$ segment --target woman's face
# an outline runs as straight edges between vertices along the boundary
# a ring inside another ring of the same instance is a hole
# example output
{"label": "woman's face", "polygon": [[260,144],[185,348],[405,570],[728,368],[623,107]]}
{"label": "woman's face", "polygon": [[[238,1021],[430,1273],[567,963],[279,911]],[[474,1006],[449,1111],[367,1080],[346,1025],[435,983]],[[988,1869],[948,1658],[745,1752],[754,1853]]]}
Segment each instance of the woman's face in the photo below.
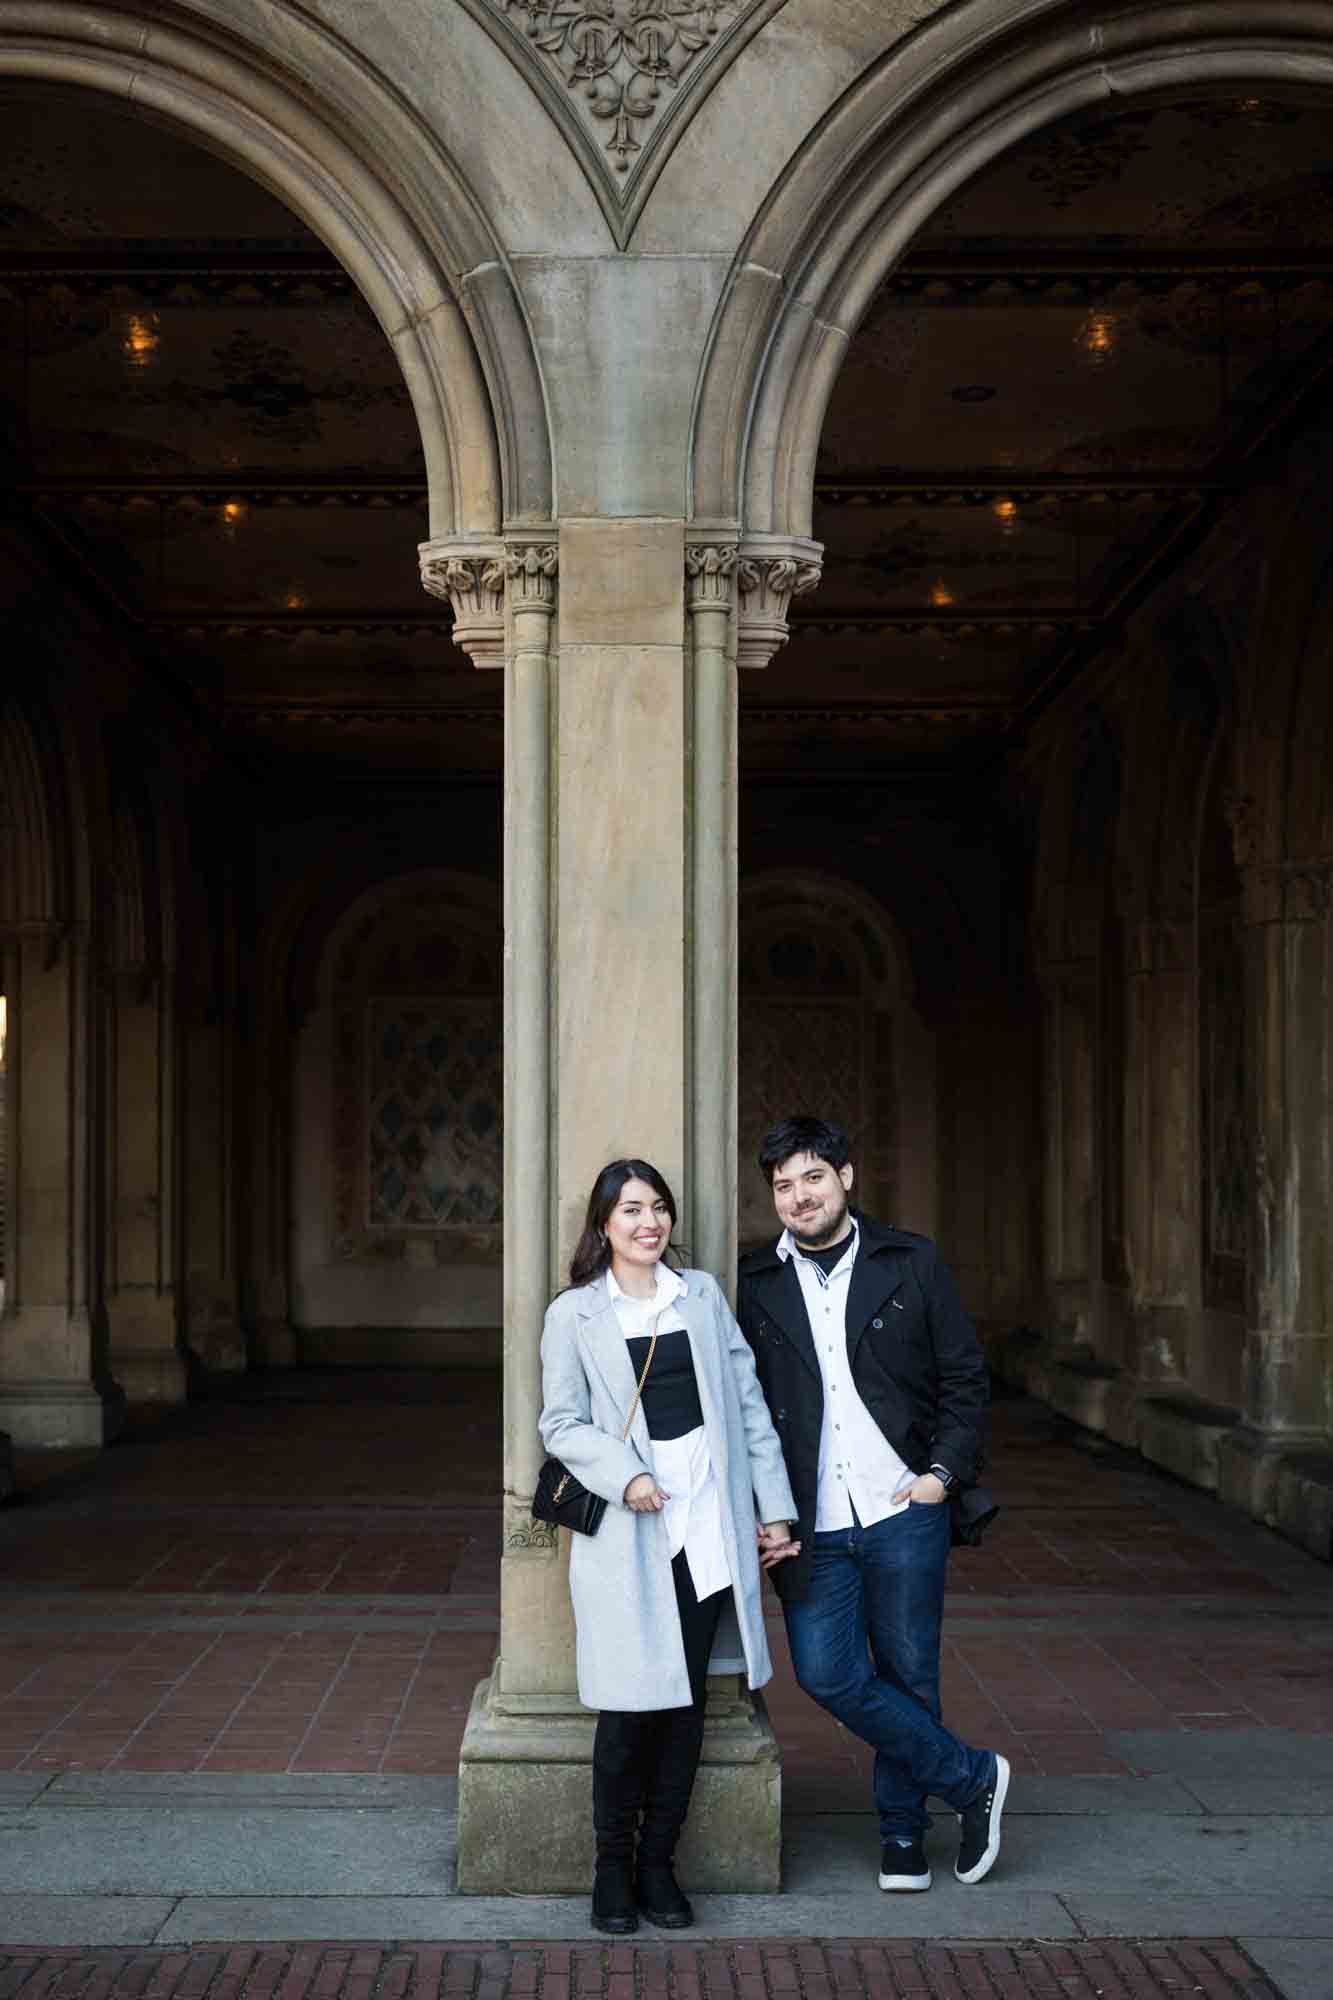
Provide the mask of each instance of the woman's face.
{"label": "woman's face", "polygon": [[631,1179],[625,1185],[605,1224],[605,1232],[614,1256],[626,1263],[650,1268],[659,1260],[668,1243],[671,1229],[671,1214],[665,1199],[642,1180]]}

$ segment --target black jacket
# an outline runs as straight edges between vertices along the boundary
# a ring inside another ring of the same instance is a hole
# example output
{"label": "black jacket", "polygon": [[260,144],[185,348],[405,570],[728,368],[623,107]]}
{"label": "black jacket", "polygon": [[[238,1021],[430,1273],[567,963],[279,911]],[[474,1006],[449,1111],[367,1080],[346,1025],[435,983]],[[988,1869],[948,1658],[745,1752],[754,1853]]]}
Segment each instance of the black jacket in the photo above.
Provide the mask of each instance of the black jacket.
{"label": "black jacket", "polygon": [[[951,1275],[929,1238],[881,1225],[859,1214],[860,1242],[847,1299],[847,1342],[854,1385],[885,1437],[912,1472],[923,1473],[933,1461],[946,1466],[966,1488],[975,1482],[981,1463],[988,1380],[980,1345]],[[776,1566],[772,1576],[781,1596],[801,1597],[807,1588],[815,1528],[819,1447],[823,1413],[823,1385],[795,1265],[778,1257],[775,1243],[741,1259],[736,1315],[755,1356],[759,1378],[780,1436],[799,1514],[802,1556]]]}

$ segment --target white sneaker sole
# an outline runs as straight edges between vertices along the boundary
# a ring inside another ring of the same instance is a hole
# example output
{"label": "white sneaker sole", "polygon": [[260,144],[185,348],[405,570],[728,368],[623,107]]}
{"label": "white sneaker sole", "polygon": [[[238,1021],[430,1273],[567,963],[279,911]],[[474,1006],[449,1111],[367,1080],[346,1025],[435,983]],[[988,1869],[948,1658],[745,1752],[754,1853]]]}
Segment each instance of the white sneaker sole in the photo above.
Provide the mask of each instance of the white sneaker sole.
{"label": "white sneaker sole", "polygon": [[955,1875],[960,1882],[971,1885],[980,1882],[990,1872],[1000,1852],[1001,1842],[1001,1821],[1010,1778],[1010,1767],[1007,1759],[997,1753],[997,1775],[994,1800],[991,1813],[991,1838],[979,1861],[965,1873],[955,1865]]}
{"label": "white sneaker sole", "polygon": [[928,1871],[921,1875],[890,1874],[880,1873],[878,1877],[878,1885],[880,1890],[888,1892],[918,1893],[931,1889],[932,1884],[932,1873]]}

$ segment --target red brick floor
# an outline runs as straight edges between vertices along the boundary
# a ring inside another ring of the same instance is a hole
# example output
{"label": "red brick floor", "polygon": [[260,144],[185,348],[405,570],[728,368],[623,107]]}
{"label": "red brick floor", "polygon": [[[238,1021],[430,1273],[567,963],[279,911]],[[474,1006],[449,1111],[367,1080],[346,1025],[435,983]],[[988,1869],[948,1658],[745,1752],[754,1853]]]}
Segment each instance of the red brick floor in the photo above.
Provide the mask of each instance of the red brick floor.
{"label": "red brick floor", "polygon": [[[21,1459],[21,1503],[0,1513],[0,1769],[37,1770],[452,1773],[474,1684],[488,1670],[498,1635],[499,1388],[493,1377],[383,1374],[275,1378],[163,1418],[142,1419],[107,1453]],[[1130,1772],[1114,1730],[1274,1728],[1333,1733],[1329,1570],[1024,1402],[996,1407],[992,1475],[1005,1509],[982,1551],[961,1551],[952,1564],[944,1669],[946,1716],[963,1735],[1006,1752],[1017,1770],[1055,1775]],[[775,1605],[771,1628],[777,1677],[768,1694],[791,1786],[866,1783],[869,1754],[794,1687]]]}
{"label": "red brick floor", "polygon": [[717,1945],[338,1946],[316,1943],[187,1950],[11,1950],[0,1954],[1,2000],[120,2000],[357,2000],[617,2000],[877,2000],[1163,2000],[1279,2000],[1242,1948],[1229,1940],[1048,1942],[1009,1944],[795,1941]]}

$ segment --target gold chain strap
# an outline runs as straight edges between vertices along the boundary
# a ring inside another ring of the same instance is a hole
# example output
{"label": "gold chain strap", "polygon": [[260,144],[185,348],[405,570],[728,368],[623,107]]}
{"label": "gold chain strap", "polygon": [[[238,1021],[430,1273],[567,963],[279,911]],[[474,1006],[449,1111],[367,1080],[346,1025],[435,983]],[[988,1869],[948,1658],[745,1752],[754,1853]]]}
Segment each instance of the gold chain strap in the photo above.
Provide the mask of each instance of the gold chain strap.
{"label": "gold chain strap", "polygon": [[635,1395],[622,1437],[622,1442],[627,1441],[634,1417],[637,1412],[643,1390],[652,1362],[658,1336],[658,1327],[666,1307],[658,1312],[653,1322],[651,1337],[648,1353],[641,1373],[639,1377]]}

